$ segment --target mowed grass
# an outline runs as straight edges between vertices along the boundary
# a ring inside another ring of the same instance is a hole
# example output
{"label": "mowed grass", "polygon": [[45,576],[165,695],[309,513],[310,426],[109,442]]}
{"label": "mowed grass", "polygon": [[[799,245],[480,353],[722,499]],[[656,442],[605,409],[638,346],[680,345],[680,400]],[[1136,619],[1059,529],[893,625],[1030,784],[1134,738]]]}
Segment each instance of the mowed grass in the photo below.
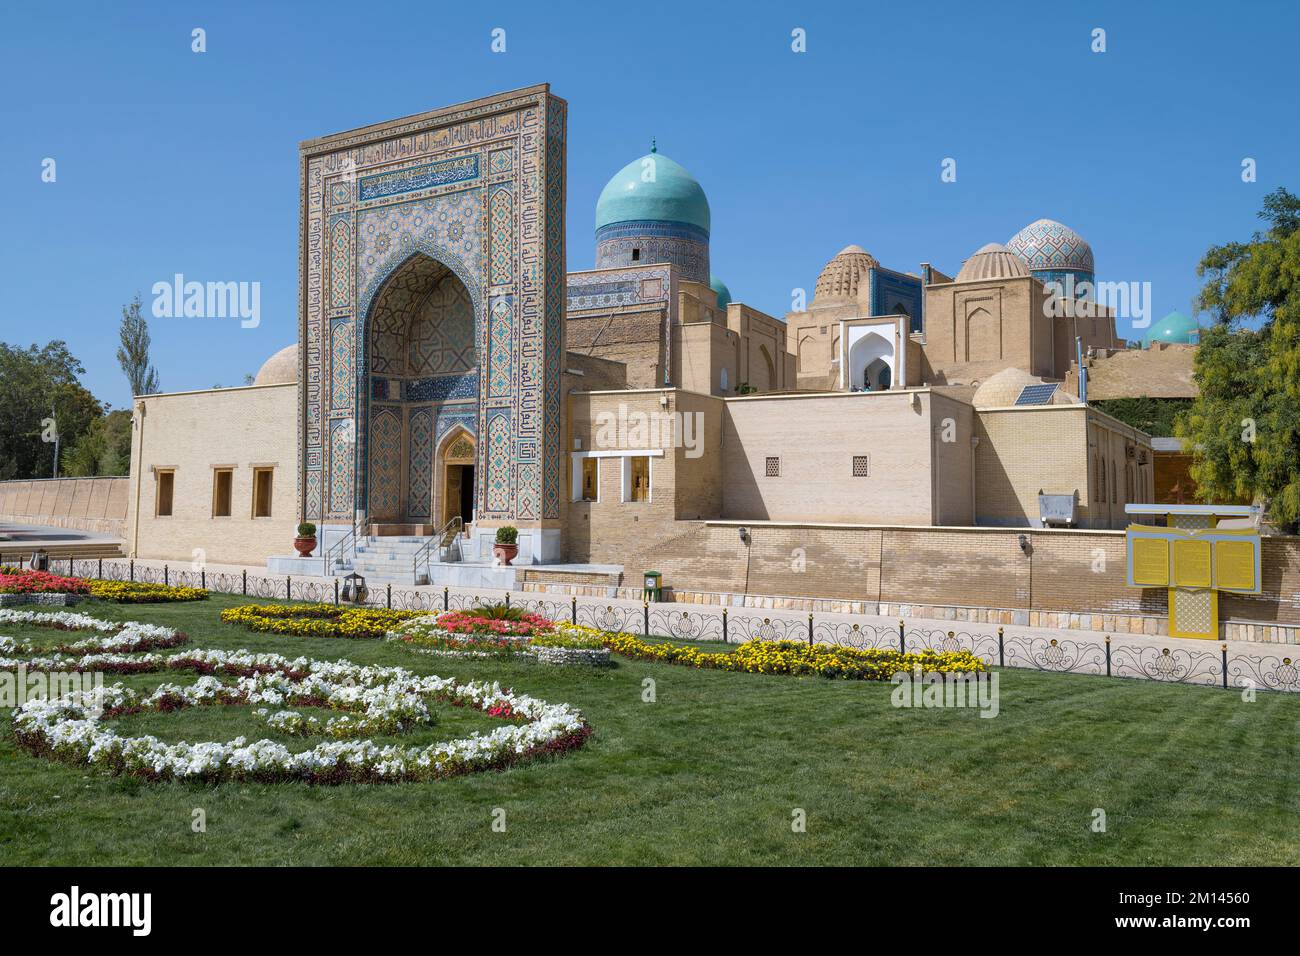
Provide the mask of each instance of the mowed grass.
{"label": "mowed grass", "polygon": [[[622,660],[607,672],[509,662],[436,659],[380,642],[259,635],[218,621],[219,610],[243,600],[220,596],[196,605],[93,606],[94,615],[164,624],[186,630],[194,647],[238,648],[404,666],[419,672],[499,681],[522,692],[582,708],[596,733],[577,753],[497,772],[420,785],[356,786],[154,784],[31,757],[15,748],[6,715],[0,735],[0,864],[504,864],[1012,864],[1295,864],[1300,861],[1300,697],[1262,693],[1254,703],[1218,689],[1012,670],[1001,671],[1001,713],[990,720],[973,711],[893,709],[890,685],[715,672]],[[122,728],[177,740],[276,737],[245,708],[215,708],[123,719]],[[480,715],[446,713],[442,725],[401,739],[423,744],[493,725]],[[57,639],[53,632],[6,626],[0,632],[25,639]],[[147,688],[165,678],[141,674],[125,682]],[[206,812],[206,833],[191,830],[196,808]],[[1106,832],[1091,829],[1097,808],[1106,812]],[[797,810],[806,814],[806,833],[791,828]],[[653,679],[656,701],[644,703],[645,680]],[[505,831],[493,830],[497,809],[504,810]]]}

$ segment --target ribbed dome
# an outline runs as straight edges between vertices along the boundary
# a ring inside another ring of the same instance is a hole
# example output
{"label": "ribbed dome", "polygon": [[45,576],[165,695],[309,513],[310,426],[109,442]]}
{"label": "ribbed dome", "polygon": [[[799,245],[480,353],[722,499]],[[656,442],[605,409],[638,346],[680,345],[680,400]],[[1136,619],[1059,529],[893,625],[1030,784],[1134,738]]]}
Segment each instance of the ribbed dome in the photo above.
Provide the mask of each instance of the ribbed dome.
{"label": "ribbed dome", "polygon": [[686,223],[709,232],[711,219],[708,201],[700,184],[679,164],[654,150],[626,165],[607,182],[597,202],[595,226],[598,230],[612,223],[647,221]]}
{"label": "ribbed dome", "polygon": [[829,261],[820,274],[815,287],[814,300],[822,304],[838,301],[852,301],[858,299],[860,289],[863,296],[869,293],[866,277],[870,269],[878,268],[880,264],[876,259],[859,246],[850,244]]}
{"label": "ribbed dome", "polygon": [[1094,271],[1093,253],[1088,243],[1072,229],[1058,222],[1048,219],[1040,219],[1025,227],[1007,242],[1009,250],[1024,259],[1032,272],[1066,270],[1090,273]]}
{"label": "ribbed dome", "polygon": [[279,351],[266,360],[257,374],[254,381],[254,385],[268,385],[297,383],[299,379],[298,366],[298,344],[292,344]]}
{"label": "ribbed dome", "polygon": [[719,308],[725,309],[732,299],[729,289],[723,281],[715,276],[710,275],[710,287],[715,293],[717,297],[717,303]]}
{"label": "ribbed dome", "polygon": [[1023,259],[999,243],[989,243],[977,250],[963,265],[956,278],[956,282],[1028,277],[1029,271]]}
{"label": "ribbed dome", "polygon": [[1199,340],[1199,325],[1197,321],[1178,311],[1170,313],[1150,327],[1142,337],[1143,343],[1161,342],[1189,344]]}

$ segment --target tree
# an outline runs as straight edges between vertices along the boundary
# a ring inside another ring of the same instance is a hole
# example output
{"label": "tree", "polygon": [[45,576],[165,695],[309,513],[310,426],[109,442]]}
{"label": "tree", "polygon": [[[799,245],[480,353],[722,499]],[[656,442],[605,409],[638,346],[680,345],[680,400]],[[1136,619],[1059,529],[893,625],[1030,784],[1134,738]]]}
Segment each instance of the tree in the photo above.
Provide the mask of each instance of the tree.
{"label": "tree", "polygon": [[129,381],[133,396],[152,394],[160,390],[159,377],[156,368],[150,364],[149,350],[151,342],[146,319],[142,316],[140,295],[137,293],[132,302],[123,308],[120,329],[120,346],[116,354],[118,362]]}
{"label": "tree", "polygon": [[76,441],[102,413],[102,407],[78,380],[84,369],[68,350],[64,341],[53,341],[39,348],[34,344],[25,349],[0,342],[0,392],[5,404],[0,419],[0,479],[44,478],[53,476],[55,433],[65,446]]}
{"label": "tree", "polygon": [[[1234,242],[1211,248],[1198,265],[1198,275],[1208,279],[1198,298],[1197,307],[1217,315],[1218,325],[1202,334],[1193,374],[1201,394],[1176,425],[1177,434],[1190,441],[1194,457],[1191,473],[1204,500],[1266,501],[1274,524],[1294,529],[1300,521],[1300,199],[1282,187],[1266,196],[1259,216],[1270,225],[1247,242]],[[1258,320],[1258,330],[1242,327]]]}
{"label": "tree", "polygon": [[129,474],[132,435],[131,412],[124,410],[115,410],[93,420],[84,434],[64,450],[62,457],[62,472],[69,477],[118,476]]}

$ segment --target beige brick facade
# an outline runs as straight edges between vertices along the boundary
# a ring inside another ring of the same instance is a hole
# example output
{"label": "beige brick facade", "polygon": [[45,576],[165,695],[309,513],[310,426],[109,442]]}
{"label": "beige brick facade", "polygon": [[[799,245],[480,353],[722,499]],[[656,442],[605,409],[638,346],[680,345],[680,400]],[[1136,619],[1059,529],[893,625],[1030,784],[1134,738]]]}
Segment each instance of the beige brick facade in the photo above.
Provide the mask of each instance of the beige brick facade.
{"label": "beige brick facade", "polygon": [[[149,396],[136,399],[125,548],[131,556],[225,563],[264,563],[267,556],[290,554],[298,522],[295,477],[297,446],[297,385],[284,384]],[[253,517],[254,469],[272,469],[270,517]],[[214,471],[231,469],[230,517],[214,517]],[[172,515],[158,515],[159,472],[172,472]]]}

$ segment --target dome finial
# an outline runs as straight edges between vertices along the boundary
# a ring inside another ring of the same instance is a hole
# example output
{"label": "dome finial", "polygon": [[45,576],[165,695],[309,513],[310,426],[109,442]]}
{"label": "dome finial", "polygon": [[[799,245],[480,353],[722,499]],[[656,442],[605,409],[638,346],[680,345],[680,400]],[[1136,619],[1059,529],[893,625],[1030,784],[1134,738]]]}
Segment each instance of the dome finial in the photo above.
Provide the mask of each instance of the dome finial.
{"label": "dome finial", "polygon": [[657,151],[657,143],[656,139],[652,137],[652,144],[650,152],[655,154]]}

